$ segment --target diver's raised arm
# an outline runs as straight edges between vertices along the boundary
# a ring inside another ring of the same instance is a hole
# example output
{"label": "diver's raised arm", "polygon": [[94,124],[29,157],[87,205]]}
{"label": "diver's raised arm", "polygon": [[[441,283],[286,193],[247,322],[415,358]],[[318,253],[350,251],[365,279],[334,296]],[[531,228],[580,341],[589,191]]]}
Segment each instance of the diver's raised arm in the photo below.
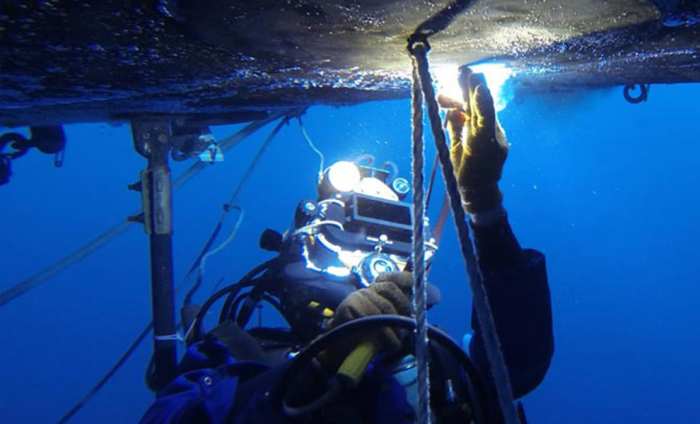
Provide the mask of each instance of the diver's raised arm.
{"label": "diver's raised arm", "polygon": [[[550,298],[544,255],[537,251],[521,248],[510,226],[502,201],[503,197],[498,186],[509,147],[495,112],[493,100],[483,75],[474,73],[466,66],[460,69],[460,85],[463,91],[463,100],[459,101],[439,96],[438,103],[447,110],[446,125],[451,141],[451,156],[464,210],[470,214],[479,268],[483,278],[509,373],[514,396],[519,397],[534,389],[541,381],[549,366],[554,350]],[[488,383],[489,368],[480,327],[473,314],[472,325],[474,333],[470,346],[471,355]],[[494,388],[487,383],[489,392]]]}

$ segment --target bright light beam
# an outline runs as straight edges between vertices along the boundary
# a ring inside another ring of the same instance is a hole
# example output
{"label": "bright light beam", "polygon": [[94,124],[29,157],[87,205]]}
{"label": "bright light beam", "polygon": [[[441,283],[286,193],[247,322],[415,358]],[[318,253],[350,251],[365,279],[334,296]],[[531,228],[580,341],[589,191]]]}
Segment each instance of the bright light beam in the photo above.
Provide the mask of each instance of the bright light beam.
{"label": "bright light beam", "polygon": [[[473,71],[484,75],[493,97],[496,111],[502,110],[506,107],[511,93],[506,93],[503,88],[505,83],[510,77],[514,75],[514,72],[504,64],[498,63],[487,63],[470,66]],[[462,99],[462,92],[458,82],[459,71],[457,66],[442,66],[434,68],[433,72],[438,93],[454,99]]]}

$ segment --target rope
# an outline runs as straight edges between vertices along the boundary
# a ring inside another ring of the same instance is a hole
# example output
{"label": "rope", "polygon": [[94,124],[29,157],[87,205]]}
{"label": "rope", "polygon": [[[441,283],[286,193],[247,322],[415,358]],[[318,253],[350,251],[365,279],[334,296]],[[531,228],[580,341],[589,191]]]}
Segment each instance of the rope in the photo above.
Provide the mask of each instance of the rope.
{"label": "rope", "polygon": [[412,85],[412,163],[413,197],[413,248],[412,252],[413,274],[413,306],[416,323],[415,348],[417,366],[418,398],[416,415],[418,424],[430,424],[431,420],[430,407],[430,386],[428,361],[429,357],[428,347],[427,296],[425,261],[424,232],[425,208],[424,177],[424,149],[422,120],[423,116],[422,104],[423,100],[416,68],[414,66]]}
{"label": "rope", "polygon": [[466,215],[461,204],[461,199],[440,118],[427,57],[429,46],[426,39],[418,42],[416,37],[412,37],[409,41],[409,50],[414,60],[414,76],[417,72],[426,103],[427,110],[432,132],[442,167],[442,172],[458,234],[461,251],[465,261],[471,290],[473,295],[477,318],[483,334],[486,351],[495,385],[500,406],[504,416],[506,424],[520,424],[516,409],[514,404],[508,371],[504,359],[482,276],[478,267],[466,219]]}
{"label": "rope", "polygon": [[434,161],[429,182],[426,198],[426,209],[429,209],[430,203],[432,196],[433,192],[436,173],[438,164],[439,164],[439,159],[437,155],[436,155],[434,159]]}

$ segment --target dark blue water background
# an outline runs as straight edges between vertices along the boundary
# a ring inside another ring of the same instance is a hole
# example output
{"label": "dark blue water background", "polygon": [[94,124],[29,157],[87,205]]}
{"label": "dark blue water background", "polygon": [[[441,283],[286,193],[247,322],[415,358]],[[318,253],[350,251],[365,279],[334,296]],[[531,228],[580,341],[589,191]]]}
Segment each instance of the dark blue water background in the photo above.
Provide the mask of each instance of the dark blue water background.
{"label": "dark blue water background", "polygon": [[[523,245],[543,250],[547,255],[554,310],[557,351],[550,372],[541,387],[526,398],[530,420],[538,424],[697,423],[700,334],[700,280],[698,276],[700,184],[699,85],[653,86],[648,104],[626,104],[619,89],[578,94],[556,94],[516,100],[499,114],[513,147],[501,182],[513,226]],[[124,236],[0,311],[0,420],[4,423],[52,423],[80,398],[117,359],[151,317],[147,237],[136,224]],[[15,163],[12,183],[0,188],[2,233],[0,289],[4,289],[67,254],[140,207],[138,194],[126,190],[126,185],[135,182],[145,163],[132,149],[129,127],[93,124],[67,126],[68,146],[64,168],[54,169],[51,158],[33,151]],[[246,211],[245,222],[232,245],[208,262],[205,285],[197,298],[201,303],[221,276],[231,283],[272,254],[257,249],[258,236],[266,227],[282,231],[290,224],[294,207],[301,198],[315,196],[314,178],[319,162],[294,123],[281,131],[238,200]],[[367,153],[396,161],[408,177],[410,158],[409,101],[405,100],[341,108],[315,107],[304,118],[308,131],[329,162]],[[201,247],[259,145],[271,130],[271,125],[229,153],[225,162],[208,169],[174,195],[176,276],[181,277]],[[143,384],[143,374],[152,346],[147,342],[73,423],[135,423],[153,399]],[[450,223],[430,277],[443,291],[443,302],[430,313],[430,320],[459,338],[469,329],[470,299],[464,268]],[[213,130],[220,139],[233,133],[237,127],[220,127]],[[435,219],[441,198],[437,195],[429,214]],[[190,164],[176,164],[172,168],[176,176]],[[427,151],[431,161],[435,150],[431,144]]]}

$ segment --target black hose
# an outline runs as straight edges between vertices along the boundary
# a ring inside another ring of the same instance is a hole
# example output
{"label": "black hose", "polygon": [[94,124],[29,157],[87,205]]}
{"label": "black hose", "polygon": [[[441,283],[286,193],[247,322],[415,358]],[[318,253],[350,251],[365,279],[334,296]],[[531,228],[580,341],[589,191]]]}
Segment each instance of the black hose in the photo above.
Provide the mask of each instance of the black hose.
{"label": "black hose", "polygon": [[[292,360],[292,362],[285,371],[274,393],[270,393],[274,396],[273,402],[284,404],[284,398],[295,377],[298,376],[303,367],[309,364],[311,360],[320,353],[341,340],[345,339],[352,334],[360,332],[364,333],[380,327],[397,327],[412,331],[417,327],[413,319],[406,317],[390,315],[379,315],[356,319],[339,326],[323,335],[317,339]],[[486,410],[485,400],[483,396],[484,390],[480,377],[476,368],[469,357],[459,345],[447,334],[435,327],[428,326],[428,336],[431,342],[437,342],[456,358],[466,375],[469,395],[475,419],[476,424],[485,424]]]}
{"label": "black hose", "polygon": [[243,288],[250,286],[250,282],[246,284],[246,281],[242,281],[233,285],[225,287],[217,292],[208,299],[201,308],[192,323],[193,329],[187,329],[187,333],[185,342],[188,346],[201,339],[202,322],[206,314],[213,304],[222,297],[226,295],[236,296]]}
{"label": "black hose", "polygon": [[[250,315],[244,320],[237,316],[239,304],[250,296],[250,292],[248,293],[243,293],[238,295],[232,303],[227,307],[222,308],[220,319],[220,323],[222,323],[226,320],[233,320],[240,328],[244,329],[250,319]],[[267,294],[263,294],[253,307],[257,307],[261,300],[269,304],[282,315],[284,315],[281,304],[278,300]]]}
{"label": "black hose", "polygon": [[265,294],[261,299],[265,301],[275,308],[282,316],[283,314],[283,310],[280,301],[271,296],[267,294]]}
{"label": "black hose", "polygon": [[201,337],[202,322],[212,305],[221,298],[227,295],[235,297],[243,288],[251,286],[253,284],[252,279],[257,275],[271,266],[278,258],[274,258],[259,265],[249,272],[237,283],[220,290],[210,297],[202,306],[194,320],[192,329],[188,331],[188,336],[186,341],[188,345],[200,339]]}
{"label": "black hose", "polygon": [[[264,278],[260,278],[247,295],[246,295],[240,310],[237,314],[236,321],[239,327],[244,328],[250,319],[255,308],[257,306],[264,295],[267,287],[265,283]],[[233,312],[237,310],[237,305],[234,304]]]}
{"label": "black hose", "polygon": [[418,26],[411,37],[412,40],[420,39],[424,39],[437,33],[447,28],[457,16],[465,11],[476,0],[455,0],[436,14],[432,16]]}
{"label": "black hose", "polygon": [[[237,317],[236,319],[238,309],[240,305],[240,303],[249,297],[249,293],[242,293],[236,297],[234,301],[231,303],[230,308],[226,314],[226,319],[230,319],[234,321],[240,328],[240,322],[239,324]],[[224,311],[222,308],[222,318],[224,315]],[[224,322],[221,319],[220,322]]]}
{"label": "black hose", "polygon": [[[228,319],[236,318],[234,316],[242,298],[248,295],[250,293],[241,294],[237,293],[233,293],[228,296],[220,312],[219,323],[222,323]],[[255,277],[250,283],[248,287],[257,285],[260,279]]]}

